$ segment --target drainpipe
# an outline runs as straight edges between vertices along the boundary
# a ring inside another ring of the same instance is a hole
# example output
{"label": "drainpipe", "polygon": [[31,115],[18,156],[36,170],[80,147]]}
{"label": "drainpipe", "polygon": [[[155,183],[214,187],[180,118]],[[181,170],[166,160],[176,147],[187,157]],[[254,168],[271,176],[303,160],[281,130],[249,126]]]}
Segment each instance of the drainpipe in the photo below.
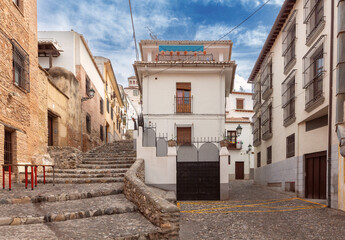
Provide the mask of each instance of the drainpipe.
{"label": "drainpipe", "polygon": [[[345,132],[344,113],[345,91],[345,53],[340,46],[344,47],[345,41],[345,19],[343,15],[345,11],[345,0],[338,0],[338,20],[337,43],[338,48],[337,51],[337,75],[336,84],[337,88],[336,97],[336,129],[339,142],[340,152],[341,156],[345,158]],[[333,0],[331,5],[334,5]]]}
{"label": "drainpipe", "polygon": [[330,65],[329,70],[330,68],[329,83],[329,96],[328,117],[328,137],[327,166],[328,164],[327,171],[328,179],[327,183],[328,195],[327,202],[328,207],[331,207],[331,176],[332,170],[331,172],[332,162],[332,119],[333,89],[333,59],[334,43],[333,45],[334,39],[334,0],[332,0],[331,3],[331,18],[330,49]]}

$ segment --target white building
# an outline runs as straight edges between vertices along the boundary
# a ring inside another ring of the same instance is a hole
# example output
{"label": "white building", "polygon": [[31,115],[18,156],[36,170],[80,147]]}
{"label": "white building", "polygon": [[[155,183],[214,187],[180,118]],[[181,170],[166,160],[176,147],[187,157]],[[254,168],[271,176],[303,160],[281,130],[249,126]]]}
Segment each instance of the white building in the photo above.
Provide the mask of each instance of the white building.
{"label": "white building", "polygon": [[126,95],[126,103],[127,101],[126,110],[126,131],[129,130],[133,130],[135,129],[135,125],[133,120],[137,121],[138,117],[138,113],[136,108],[133,105],[133,103],[129,97],[129,96]]}
{"label": "white building", "polygon": [[[231,165],[230,180],[239,179],[253,179],[254,175],[254,156],[252,153],[252,144],[253,139],[251,122],[253,114],[253,106],[252,93],[242,92],[232,92],[227,99],[226,103],[226,123],[225,121],[226,136],[230,143],[228,147],[229,153],[230,151]],[[236,128],[239,126],[243,129],[240,136],[237,136]]]}
{"label": "white building", "polygon": [[[332,35],[332,22],[336,23],[336,16],[331,16],[332,0],[309,1],[297,0],[286,0],[283,5],[272,28],[249,78],[249,82],[254,83],[254,138],[253,142],[255,147],[255,182],[261,184],[280,188],[283,191],[295,192],[297,196],[315,199],[327,199],[330,206],[337,207],[338,178],[338,143],[335,131],[335,113],[335,98],[336,80],[332,73],[337,67],[337,59],[333,49],[337,34]],[[335,91],[330,91],[331,86]]]}
{"label": "white building", "polygon": [[128,78],[128,87],[124,88],[124,90],[126,94],[129,98],[132,103],[132,104],[136,110],[136,111],[139,115],[141,112],[141,97],[137,80],[135,76],[133,76]]}
{"label": "white building", "polygon": [[[169,189],[176,189],[178,199],[223,199],[223,192],[228,192],[229,173],[227,156],[228,152],[225,147],[226,159],[219,162],[220,150],[218,143],[223,137],[225,126],[225,101],[233,86],[236,64],[231,59],[232,41],[172,41],[144,40],[139,43],[142,57],[142,61],[137,61],[133,65],[142,95],[143,113],[145,126],[151,126],[155,129],[140,131],[137,141],[137,156],[145,159],[146,183]],[[160,136],[164,136],[166,140],[176,140],[178,149],[174,147],[164,148],[164,142],[155,138]],[[211,144],[203,144],[207,141]],[[220,167],[223,164],[227,166]]]}

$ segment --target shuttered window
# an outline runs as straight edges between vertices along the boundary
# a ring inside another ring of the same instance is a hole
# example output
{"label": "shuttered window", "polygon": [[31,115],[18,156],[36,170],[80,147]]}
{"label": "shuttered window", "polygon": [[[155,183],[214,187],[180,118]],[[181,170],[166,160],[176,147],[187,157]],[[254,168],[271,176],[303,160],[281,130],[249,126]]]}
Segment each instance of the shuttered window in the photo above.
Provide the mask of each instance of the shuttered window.
{"label": "shuttered window", "polygon": [[178,127],[177,130],[177,141],[178,145],[192,144],[191,143],[191,127]]}
{"label": "shuttered window", "polygon": [[236,99],[236,109],[241,110],[245,109],[244,108],[244,99]]}

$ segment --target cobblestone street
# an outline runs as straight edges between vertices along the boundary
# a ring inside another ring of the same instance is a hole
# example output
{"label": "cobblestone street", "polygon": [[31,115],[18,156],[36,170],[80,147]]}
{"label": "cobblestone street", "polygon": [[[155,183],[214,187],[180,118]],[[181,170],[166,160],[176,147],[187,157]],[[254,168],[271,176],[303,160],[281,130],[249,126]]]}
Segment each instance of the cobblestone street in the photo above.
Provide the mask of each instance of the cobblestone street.
{"label": "cobblestone street", "polygon": [[230,201],[178,202],[181,212],[181,227],[180,236],[182,240],[197,239],[344,239],[345,233],[345,213],[341,211],[327,208],[322,204],[310,202],[303,199],[297,198],[290,194],[286,194],[277,192],[262,186],[254,185],[252,181],[242,181],[230,181]]}

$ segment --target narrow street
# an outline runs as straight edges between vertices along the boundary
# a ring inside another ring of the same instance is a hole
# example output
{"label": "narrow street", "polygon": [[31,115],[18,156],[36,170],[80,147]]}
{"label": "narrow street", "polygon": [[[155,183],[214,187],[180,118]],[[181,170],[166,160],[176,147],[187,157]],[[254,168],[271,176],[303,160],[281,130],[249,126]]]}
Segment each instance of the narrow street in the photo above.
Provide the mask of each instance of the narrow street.
{"label": "narrow street", "polygon": [[181,210],[181,227],[180,236],[182,240],[201,239],[344,239],[345,233],[345,213],[341,211],[328,208],[324,205],[297,198],[290,194],[280,193],[271,189],[253,184],[253,181],[242,181],[230,181],[230,201],[223,201],[179,202],[179,206]]}

